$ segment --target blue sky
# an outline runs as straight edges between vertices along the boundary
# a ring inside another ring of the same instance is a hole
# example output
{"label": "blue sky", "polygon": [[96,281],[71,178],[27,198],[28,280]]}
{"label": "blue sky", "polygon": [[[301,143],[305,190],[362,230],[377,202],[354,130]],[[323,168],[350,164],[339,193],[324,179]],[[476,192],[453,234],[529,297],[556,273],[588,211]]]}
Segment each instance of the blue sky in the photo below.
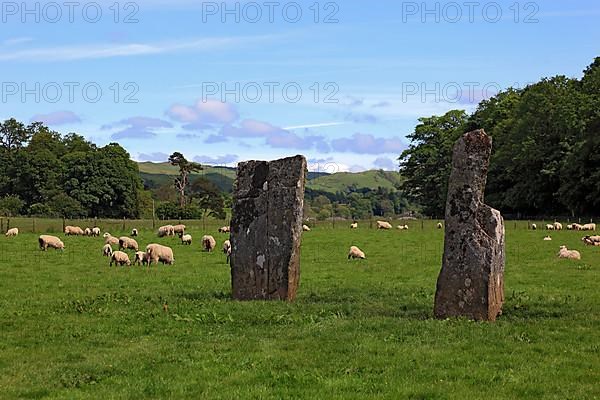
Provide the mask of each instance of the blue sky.
{"label": "blue sky", "polygon": [[600,52],[600,4],[591,0],[523,2],[464,2],[340,1],[206,2],[181,0],[111,1],[87,2],[1,2],[0,65],[2,86],[0,118],[14,117],[23,121],[42,120],[61,133],[77,132],[101,145],[117,140],[137,160],[164,161],[170,152],[179,151],[200,162],[228,165],[247,159],[273,159],[288,155],[305,154],[314,170],[353,171],[375,168],[396,169],[396,160],[419,117],[440,114],[457,107],[471,111],[479,101],[501,88],[526,85],[543,77],[561,74],[577,78]]}

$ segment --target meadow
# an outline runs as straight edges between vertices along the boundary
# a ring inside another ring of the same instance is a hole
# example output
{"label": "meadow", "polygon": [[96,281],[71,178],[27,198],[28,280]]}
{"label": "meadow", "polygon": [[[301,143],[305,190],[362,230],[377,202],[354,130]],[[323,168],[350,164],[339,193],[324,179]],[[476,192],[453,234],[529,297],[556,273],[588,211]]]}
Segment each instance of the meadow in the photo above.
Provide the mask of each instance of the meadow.
{"label": "meadow", "polygon": [[[101,256],[102,238],[65,237],[65,252],[41,252],[37,247],[37,234],[26,232],[15,238],[0,237],[0,399],[303,399],[599,399],[600,391],[600,248],[584,247],[581,232],[552,232],[553,242],[541,241],[547,232],[526,230],[527,222],[507,222],[507,254],[504,313],[496,323],[480,323],[461,319],[435,320],[432,316],[434,292],[443,249],[443,231],[435,229],[435,221],[409,221],[410,231],[378,231],[361,222],[359,230],[350,230],[346,224],[320,225],[303,235],[300,290],[296,302],[238,302],[230,299],[230,272],[222,252],[205,253],[200,250],[199,238],[208,232],[216,237],[219,248],[227,236],[216,232],[219,223],[187,222],[196,243],[183,247],[176,238],[158,239],[148,223],[142,226],[138,242],[143,246],[151,242],[167,243],[175,249],[175,266],[109,267],[109,260]],[[582,252],[582,261],[560,260],[555,256],[561,244]],[[348,246],[357,245],[367,253],[367,260],[347,261]],[[115,222],[110,227],[112,235],[129,233],[130,226]],[[31,222],[12,220],[12,227]]]}

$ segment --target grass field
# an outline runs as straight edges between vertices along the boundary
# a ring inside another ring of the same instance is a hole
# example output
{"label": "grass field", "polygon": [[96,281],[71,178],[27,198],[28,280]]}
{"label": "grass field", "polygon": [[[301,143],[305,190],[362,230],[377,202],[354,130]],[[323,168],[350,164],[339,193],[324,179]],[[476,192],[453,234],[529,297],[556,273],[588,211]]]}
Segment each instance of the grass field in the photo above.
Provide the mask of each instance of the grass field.
{"label": "grass field", "polygon": [[[337,228],[317,227],[303,236],[301,285],[296,303],[230,301],[230,275],[223,253],[201,253],[198,238],[205,233],[214,234],[220,245],[226,237],[216,233],[216,225],[202,230],[200,223],[190,230],[197,242],[186,248],[172,238],[159,241],[173,245],[176,261],[175,266],[108,268],[108,260],[101,257],[102,238],[65,237],[66,252],[39,252],[35,233],[25,233],[16,238],[0,237],[0,399],[52,399],[300,399],[600,399],[600,248],[583,247],[579,232],[553,232],[554,242],[541,241],[546,232],[524,230],[526,224],[507,222],[506,301],[503,314],[496,323],[477,323],[464,320],[435,321],[432,317],[433,298],[442,255],[443,232],[434,228],[434,222],[414,221],[409,231],[378,231],[363,227],[353,232],[344,225]],[[561,243],[582,252],[582,262],[559,260],[555,256]],[[368,260],[350,262],[345,258],[350,245],[358,245],[367,253]],[[150,229],[141,231],[140,245],[158,240]]]}

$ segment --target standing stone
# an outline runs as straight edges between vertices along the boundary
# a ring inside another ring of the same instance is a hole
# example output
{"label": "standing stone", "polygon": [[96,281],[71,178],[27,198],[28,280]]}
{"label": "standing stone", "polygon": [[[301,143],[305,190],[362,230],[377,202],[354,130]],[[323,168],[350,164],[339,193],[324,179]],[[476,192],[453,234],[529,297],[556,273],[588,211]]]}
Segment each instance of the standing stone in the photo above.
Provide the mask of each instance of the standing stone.
{"label": "standing stone", "polygon": [[306,170],[307,166],[306,160],[302,155],[270,162],[258,161],[243,162],[238,165],[237,178],[234,186],[231,228],[231,242],[232,246],[231,265],[232,286],[233,298],[240,300],[293,300],[296,296],[300,275],[300,250]]}
{"label": "standing stone", "polygon": [[493,321],[501,314],[504,297],[504,276],[505,257],[504,222],[500,212],[484,204],[484,194],[492,145],[492,139],[482,130],[477,130],[466,134],[459,139],[454,147],[451,173],[448,186],[448,193],[445,216],[445,243],[442,269],[438,278],[434,310],[435,318],[465,317],[477,320]]}

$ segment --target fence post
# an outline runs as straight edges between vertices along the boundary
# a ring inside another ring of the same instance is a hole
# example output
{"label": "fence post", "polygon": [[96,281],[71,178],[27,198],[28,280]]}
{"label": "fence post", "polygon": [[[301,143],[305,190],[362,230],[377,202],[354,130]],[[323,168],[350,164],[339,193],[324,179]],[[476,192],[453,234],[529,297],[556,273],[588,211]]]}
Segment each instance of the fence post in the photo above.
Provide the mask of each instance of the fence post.
{"label": "fence post", "polygon": [[7,223],[6,230],[9,230],[10,228],[10,218],[7,218]]}
{"label": "fence post", "polygon": [[122,231],[124,232],[126,231],[125,224],[126,219],[127,218],[123,217],[122,227]]}
{"label": "fence post", "polygon": [[4,218],[0,217],[0,232],[4,232]]}
{"label": "fence post", "polygon": [[64,232],[66,227],[66,223],[65,218],[64,216],[62,219],[62,232]]}
{"label": "fence post", "polygon": [[32,220],[32,233],[36,233],[36,223],[35,216]]}

